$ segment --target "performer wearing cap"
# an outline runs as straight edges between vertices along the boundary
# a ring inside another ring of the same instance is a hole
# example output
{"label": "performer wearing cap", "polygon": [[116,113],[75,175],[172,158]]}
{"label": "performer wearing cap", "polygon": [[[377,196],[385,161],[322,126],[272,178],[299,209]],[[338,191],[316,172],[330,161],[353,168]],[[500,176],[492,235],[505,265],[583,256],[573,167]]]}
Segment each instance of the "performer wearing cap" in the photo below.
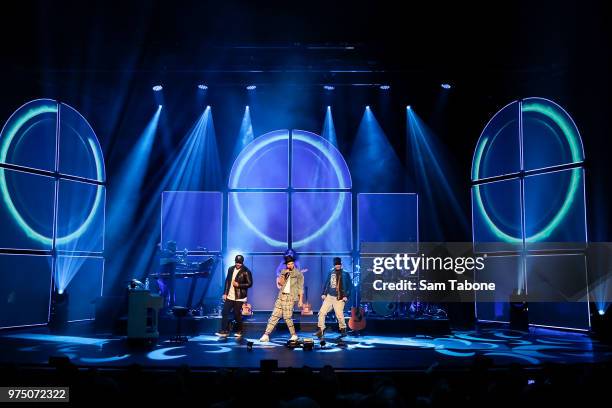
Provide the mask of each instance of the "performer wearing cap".
{"label": "performer wearing cap", "polygon": [[234,318],[236,322],[235,332],[234,337],[242,337],[242,304],[246,302],[248,289],[252,286],[253,281],[251,272],[244,264],[244,257],[236,254],[234,266],[229,267],[224,286],[224,292],[222,297],[224,301],[222,315],[221,330],[215,334],[221,337],[226,337],[229,335],[230,313],[233,311]]}
{"label": "performer wearing cap", "polygon": [[304,279],[303,275],[299,269],[295,267],[294,257],[290,256],[285,256],[285,262],[286,268],[282,270],[276,282],[279,291],[272,314],[269,319],[266,329],[263,335],[260,339],[261,342],[269,342],[269,336],[276,326],[281,317],[285,320],[291,335],[290,341],[297,341],[298,337],[296,333],[292,318],[294,304],[297,300],[300,309],[303,305],[303,293]]}
{"label": "performer wearing cap", "polygon": [[325,329],[325,319],[328,313],[333,309],[335,312],[338,322],[341,336],[346,336],[346,324],[344,316],[344,308],[347,301],[351,295],[351,291],[353,286],[351,277],[349,273],[343,270],[341,257],[334,257],[334,267],[330,272],[323,287],[322,296],[323,302],[318,315],[318,331],[314,334],[321,339],[324,335]]}

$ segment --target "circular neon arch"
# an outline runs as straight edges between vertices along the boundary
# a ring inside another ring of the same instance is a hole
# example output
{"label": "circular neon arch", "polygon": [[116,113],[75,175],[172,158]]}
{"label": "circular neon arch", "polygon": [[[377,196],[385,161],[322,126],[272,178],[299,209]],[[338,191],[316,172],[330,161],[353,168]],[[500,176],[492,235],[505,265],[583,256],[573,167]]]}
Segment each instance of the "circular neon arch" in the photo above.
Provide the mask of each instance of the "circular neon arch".
{"label": "circular neon arch", "polygon": [[[582,163],[584,155],[582,141],[578,129],[570,115],[560,106],[552,101],[542,98],[527,98],[520,101],[520,109],[517,113],[522,116],[525,112],[536,113],[553,122],[561,132],[562,142],[568,147],[571,159],[570,163]],[[579,191],[581,175],[581,168],[572,168],[568,186],[562,204],[548,223],[537,232],[524,238],[526,242],[537,242],[547,239],[561,223],[568,213]],[[480,174],[483,162],[487,159],[485,151],[493,143],[495,139],[508,124],[503,125],[489,138],[486,134],[493,119],[516,102],[512,102],[497,112],[489,122],[481,134],[474,155],[472,167],[472,177],[474,181],[481,180]],[[487,210],[482,198],[479,185],[474,185],[474,199],[476,207],[490,231],[498,238],[506,242],[515,243],[522,242],[522,237],[517,237],[504,232]],[[556,132],[552,133],[559,136]]]}
{"label": "circular neon arch", "polygon": [[[0,133],[0,163],[7,163],[10,149],[15,137],[22,128],[42,115],[51,114],[57,115],[60,110],[58,102],[50,99],[37,99],[24,104],[11,115]],[[24,218],[13,201],[6,180],[4,168],[0,168],[0,195],[5,204],[7,209],[17,224],[29,238],[46,245],[52,245],[53,238],[42,234],[35,230]],[[90,227],[101,204],[103,195],[103,186],[98,185],[92,206],[87,216],[77,229],[61,237],[56,237],[56,244],[64,245],[82,236]],[[88,136],[86,142],[95,162],[97,181],[104,181],[104,166],[98,141]],[[89,123],[74,109],[64,104],[67,107],[77,113],[79,118],[91,129]]]}
{"label": "circular neon arch", "polygon": [[[352,184],[348,167],[337,148],[320,136],[314,133],[299,130],[291,131],[291,140],[296,140],[307,144],[316,150],[330,164],[338,184],[334,189],[350,189]],[[241,189],[241,179],[245,176],[244,172],[246,166],[256,155],[278,143],[284,143],[289,135],[289,131],[273,131],[260,136],[246,146],[233,164],[228,184],[230,189]],[[315,231],[309,235],[293,243],[294,247],[302,246],[323,235],[333,224],[341,214],[346,200],[346,195],[338,191],[338,198],[328,219]],[[236,194],[232,196],[232,202],[241,221],[262,240],[273,247],[285,247],[288,243],[269,236],[252,223],[242,208]]]}

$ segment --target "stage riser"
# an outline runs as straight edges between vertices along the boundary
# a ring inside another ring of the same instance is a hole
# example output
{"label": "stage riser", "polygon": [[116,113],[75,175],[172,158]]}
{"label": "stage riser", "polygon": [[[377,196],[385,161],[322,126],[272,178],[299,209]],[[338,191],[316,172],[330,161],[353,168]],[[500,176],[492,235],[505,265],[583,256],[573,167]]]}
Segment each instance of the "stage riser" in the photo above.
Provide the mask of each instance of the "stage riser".
{"label": "stage riser", "polygon": [[[366,329],[359,333],[366,335],[389,334],[412,335],[442,335],[451,333],[449,320],[413,319],[368,319]],[[221,329],[221,317],[199,318],[187,317],[181,323],[181,330],[183,334],[191,336],[206,333],[215,333]],[[251,336],[257,336],[264,333],[269,313],[259,313],[251,317],[246,318],[243,322],[244,332]],[[294,317],[294,325],[299,333],[303,335],[314,333],[317,329],[317,316],[301,316],[297,313]],[[177,322],[174,317],[168,316],[160,318],[159,323],[160,336],[176,335]],[[328,333],[338,333],[338,325],[335,319],[327,319],[326,324]],[[276,334],[288,334],[288,330],[284,320],[280,320],[274,332]],[[114,334],[124,335],[125,325],[121,323],[119,332]]]}

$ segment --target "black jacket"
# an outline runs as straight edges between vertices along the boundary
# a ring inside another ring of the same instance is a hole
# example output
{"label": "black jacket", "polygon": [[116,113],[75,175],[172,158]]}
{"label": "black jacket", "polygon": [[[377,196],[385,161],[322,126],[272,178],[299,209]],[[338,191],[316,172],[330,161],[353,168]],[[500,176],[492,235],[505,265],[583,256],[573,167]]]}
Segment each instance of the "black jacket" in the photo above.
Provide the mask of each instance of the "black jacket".
{"label": "black jacket", "polygon": [[[238,282],[239,286],[235,288],[236,299],[242,299],[247,297],[247,290],[251,287],[253,282],[252,277],[251,271],[247,267],[243,265],[239,271],[236,276],[236,281]],[[230,266],[228,269],[224,287],[224,294],[228,296],[229,292],[232,287],[232,278],[233,274],[234,266]]]}

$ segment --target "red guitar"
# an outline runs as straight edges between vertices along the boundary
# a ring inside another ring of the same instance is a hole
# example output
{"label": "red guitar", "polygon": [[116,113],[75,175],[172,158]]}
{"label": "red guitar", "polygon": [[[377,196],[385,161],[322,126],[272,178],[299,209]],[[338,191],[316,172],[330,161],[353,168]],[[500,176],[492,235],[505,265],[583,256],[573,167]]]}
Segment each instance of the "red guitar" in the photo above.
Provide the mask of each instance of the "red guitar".
{"label": "red guitar", "polygon": [[351,307],[351,316],[348,325],[351,330],[356,331],[360,331],[365,329],[366,325],[366,321],[364,309],[360,307]]}
{"label": "red guitar", "polygon": [[301,315],[305,316],[309,315],[313,315],[312,305],[308,302],[308,288],[307,286],[305,287],[304,296],[303,306],[302,308]]}
{"label": "red guitar", "polygon": [[[359,304],[358,300],[358,296],[355,296],[355,303],[353,307],[351,307],[351,316],[348,324],[349,328],[353,331],[360,331],[365,329],[366,325],[366,321],[364,309],[357,304]],[[358,271],[355,273],[360,281],[360,269],[359,265],[355,265],[355,269]]]}

